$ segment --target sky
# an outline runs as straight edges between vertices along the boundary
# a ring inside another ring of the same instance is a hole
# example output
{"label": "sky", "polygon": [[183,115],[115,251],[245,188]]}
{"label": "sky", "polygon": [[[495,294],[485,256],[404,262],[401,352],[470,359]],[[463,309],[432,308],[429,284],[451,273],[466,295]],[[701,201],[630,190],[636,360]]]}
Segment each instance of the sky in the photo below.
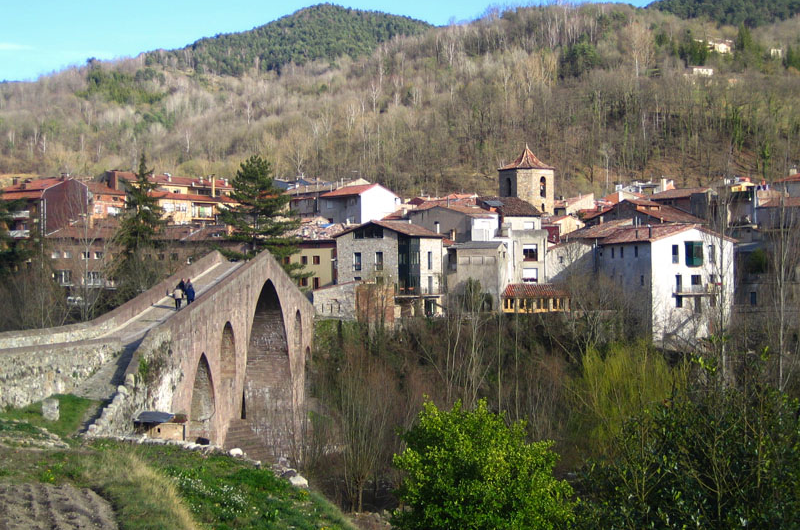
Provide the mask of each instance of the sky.
{"label": "sky", "polygon": [[[28,81],[73,65],[83,65],[89,57],[106,60],[135,56],[146,50],[181,48],[203,37],[248,30],[323,1],[305,0],[264,1],[242,0],[140,0],[136,2],[116,2],[112,0],[4,0],[0,14],[0,81]],[[528,5],[532,2],[505,4],[484,0],[461,0],[457,2],[422,0],[406,0],[400,3],[386,0],[331,1],[345,7],[378,11],[415,18],[437,25],[474,20],[486,12],[489,6]],[[631,4],[640,6],[650,2],[633,0]]]}

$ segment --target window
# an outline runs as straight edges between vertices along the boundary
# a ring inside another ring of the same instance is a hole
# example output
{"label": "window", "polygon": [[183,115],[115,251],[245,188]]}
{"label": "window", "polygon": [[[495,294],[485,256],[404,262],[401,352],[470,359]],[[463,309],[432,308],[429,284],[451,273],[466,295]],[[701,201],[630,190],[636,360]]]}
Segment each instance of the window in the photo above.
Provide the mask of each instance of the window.
{"label": "window", "polygon": [[371,224],[355,230],[354,235],[354,239],[381,239],[384,237],[383,232],[383,228],[373,224]]}
{"label": "window", "polygon": [[291,257],[287,256],[283,258],[283,263],[285,264],[289,264],[290,262],[290,258]]}
{"label": "window", "polygon": [[757,304],[757,292],[755,291],[751,291],[750,294],[750,305],[752,306],[756,306]]}
{"label": "window", "polygon": [[695,297],[694,300],[694,312],[698,314],[702,312],[702,297]]}
{"label": "window", "polygon": [[362,278],[360,276],[356,276],[352,279],[354,279],[354,281],[361,281]]}
{"label": "window", "polygon": [[701,242],[694,242],[688,241],[685,242],[686,252],[686,266],[691,267],[703,266],[703,246]]}
{"label": "window", "polygon": [[699,275],[692,275],[691,278],[691,285],[694,286],[700,286],[701,284],[701,276]]}
{"label": "window", "polygon": [[63,254],[63,258],[66,259],[71,259],[72,257],[72,251],[64,251]]}
{"label": "window", "polygon": [[540,197],[545,198],[547,197],[547,181],[546,177],[542,176],[540,179]]}
{"label": "window", "polygon": [[353,260],[353,270],[356,271],[361,271],[362,269],[361,254],[361,252],[354,253]]}
{"label": "window", "polygon": [[301,256],[301,264],[303,265],[307,265],[308,263],[308,257],[306,256]]}
{"label": "window", "polygon": [[308,283],[308,278],[306,277],[304,277],[299,279],[299,286],[302,287],[307,287]]}
{"label": "window", "polygon": [[411,265],[419,265],[419,258],[420,260],[419,252],[411,252]]}
{"label": "window", "polygon": [[312,256],[312,263],[315,265],[319,265],[320,263],[320,257],[319,255],[316,255]]}
{"label": "window", "polygon": [[56,259],[60,258],[61,254],[59,251],[52,251],[51,254],[51,259]]}
{"label": "window", "polygon": [[86,260],[90,259],[89,258],[90,253],[87,251],[82,251],[81,254],[82,259]]}
{"label": "window", "polygon": [[434,292],[433,281],[433,276],[428,276],[428,293],[431,294]]}
{"label": "window", "polygon": [[538,244],[523,244],[523,261],[538,261]]}
{"label": "window", "polygon": [[522,275],[522,281],[525,283],[538,283],[538,268],[523,268]]}
{"label": "window", "polygon": [[102,285],[102,279],[100,271],[88,271],[86,274],[86,284],[90,286],[98,286]]}
{"label": "window", "polygon": [[455,229],[451,229],[449,233],[449,239],[450,239],[455,242],[457,234],[457,230]]}
{"label": "window", "polygon": [[320,280],[318,277],[314,277],[313,280],[313,289],[319,289],[320,285]]}
{"label": "window", "polygon": [[644,286],[644,275],[640,275],[640,285],[643,286]]}
{"label": "window", "polygon": [[433,268],[433,254],[430,250],[427,253],[427,266],[428,270],[432,270]]}
{"label": "window", "polygon": [[672,245],[672,263],[676,265],[679,261],[679,246],[677,245]]}
{"label": "window", "polygon": [[676,292],[681,292],[682,288],[682,275],[679,274],[675,276],[676,283],[675,281],[675,284],[676,288]]}
{"label": "window", "polygon": [[624,247],[620,247],[620,259],[623,259],[624,257]]}
{"label": "window", "polygon": [[54,272],[54,279],[61,285],[71,285],[72,281],[71,280],[71,270],[58,270]]}
{"label": "window", "polygon": [[612,246],[611,251],[611,259],[614,259],[615,257],[615,250]]}
{"label": "window", "polygon": [[682,301],[682,297],[680,296],[676,296],[675,299],[675,307],[678,308],[682,308],[683,306]]}
{"label": "window", "polygon": [[709,259],[709,263],[714,264],[716,263],[715,247],[713,244],[708,246]]}
{"label": "window", "polygon": [[97,252],[94,252],[94,259],[102,259],[103,257],[103,252],[99,251],[95,251]]}
{"label": "window", "polygon": [[637,246],[634,246],[634,257],[637,258],[638,258],[639,254],[638,248],[638,244]]}

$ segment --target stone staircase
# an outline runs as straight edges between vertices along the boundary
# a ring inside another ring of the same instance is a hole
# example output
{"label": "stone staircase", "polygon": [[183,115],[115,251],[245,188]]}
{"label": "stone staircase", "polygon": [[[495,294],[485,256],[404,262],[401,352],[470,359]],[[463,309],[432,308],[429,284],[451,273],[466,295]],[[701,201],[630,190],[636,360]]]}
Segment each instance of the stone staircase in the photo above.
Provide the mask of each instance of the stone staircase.
{"label": "stone staircase", "polygon": [[248,421],[240,419],[233,419],[229,425],[225,443],[225,449],[229,450],[234,448],[238,448],[245,452],[249,458],[264,462],[273,460],[273,455],[266,445],[262,438],[253,431]]}

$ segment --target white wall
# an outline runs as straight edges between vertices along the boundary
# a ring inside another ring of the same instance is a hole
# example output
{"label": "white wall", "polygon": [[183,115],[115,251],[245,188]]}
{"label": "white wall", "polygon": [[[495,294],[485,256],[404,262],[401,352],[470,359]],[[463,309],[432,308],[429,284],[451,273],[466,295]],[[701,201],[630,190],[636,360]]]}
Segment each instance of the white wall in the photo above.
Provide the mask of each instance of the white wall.
{"label": "white wall", "polygon": [[399,206],[400,201],[399,197],[390,191],[380,186],[376,186],[364,192],[359,197],[359,217],[353,222],[360,223],[365,223],[372,220],[379,220],[396,211]]}

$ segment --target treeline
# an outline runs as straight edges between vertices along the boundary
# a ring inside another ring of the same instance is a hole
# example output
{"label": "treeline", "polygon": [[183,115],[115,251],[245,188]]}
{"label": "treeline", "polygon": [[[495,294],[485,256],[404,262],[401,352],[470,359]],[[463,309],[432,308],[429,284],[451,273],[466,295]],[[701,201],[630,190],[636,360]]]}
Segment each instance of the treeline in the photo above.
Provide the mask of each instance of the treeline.
{"label": "treeline", "polygon": [[[607,181],[671,177],[679,185],[694,186],[732,173],[772,179],[781,177],[797,160],[800,80],[795,71],[798,20],[748,31],[739,39],[740,28],[721,27],[711,36],[707,27],[654,10],[640,10],[626,5],[588,5],[521,8],[492,12],[474,23],[429,29],[421,34],[381,43],[369,57],[285,64],[279,71],[260,73],[250,69],[239,77],[190,72],[158,64],[146,65],[146,56],[113,64],[92,64],[33,82],[0,85],[0,172],[99,174],[110,168],[134,168],[142,151],[148,152],[156,170],[189,175],[233,175],[241,160],[257,153],[274,160],[277,177],[292,177],[300,173],[332,180],[361,176],[407,195],[466,190],[488,193],[496,190],[496,167],[515,157],[527,142],[539,157],[557,168],[558,195],[607,190]],[[695,41],[715,36],[742,40],[742,47],[729,55],[714,53]],[[710,79],[685,74],[702,50],[702,62],[716,71]],[[787,63],[766,51],[781,44],[793,47]],[[299,23],[289,33],[305,31]]]}
{"label": "treeline", "polygon": [[341,56],[356,58],[371,54],[379,44],[401,35],[417,35],[431,26],[424,22],[405,17],[346,8],[330,4],[320,4],[300,11],[249,31],[220,35],[199,40],[191,45],[178,50],[152,52],[146,55],[145,61],[147,65],[159,64],[206,73],[239,77],[248,72],[261,73],[280,69],[290,63],[302,65],[315,60],[334,60]]}
{"label": "treeline", "polygon": [[720,24],[737,26],[744,23],[750,28],[772,23],[778,20],[786,20],[800,12],[800,3],[796,0],[658,0],[646,7],[672,13],[681,18],[685,19],[705,17]]}

